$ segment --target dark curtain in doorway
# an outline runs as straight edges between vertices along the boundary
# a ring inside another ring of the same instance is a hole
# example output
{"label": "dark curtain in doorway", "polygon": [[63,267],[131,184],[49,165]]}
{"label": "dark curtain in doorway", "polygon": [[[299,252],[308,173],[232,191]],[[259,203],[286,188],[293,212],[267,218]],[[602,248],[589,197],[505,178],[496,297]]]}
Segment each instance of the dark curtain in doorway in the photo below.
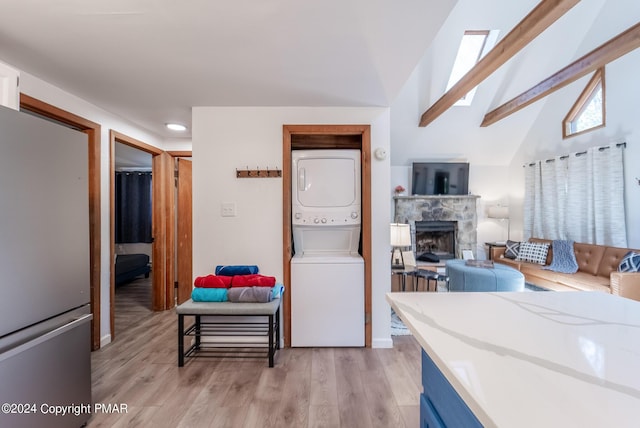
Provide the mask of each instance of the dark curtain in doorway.
{"label": "dark curtain in doorway", "polygon": [[116,172],[115,183],[115,243],[152,243],[152,176],[151,172],[128,171],[126,172]]}

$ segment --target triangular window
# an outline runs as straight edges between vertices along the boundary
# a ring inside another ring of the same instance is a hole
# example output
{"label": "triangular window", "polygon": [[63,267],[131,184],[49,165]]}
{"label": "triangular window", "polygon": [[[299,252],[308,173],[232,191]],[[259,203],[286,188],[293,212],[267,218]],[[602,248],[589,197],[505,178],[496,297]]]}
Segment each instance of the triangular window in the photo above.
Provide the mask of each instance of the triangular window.
{"label": "triangular window", "polygon": [[563,121],[563,138],[565,138],[605,126],[605,89],[604,68],[601,68],[596,71],[583,91]]}
{"label": "triangular window", "polygon": [[[480,59],[495,46],[499,32],[498,30],[466,30],[460,44],[454,64],[447,84],[446,91],[450,89],[470,70],[471,70]],[[475,87],[462,98],[453,105],[458,106],[470,106],[477,87]]]}

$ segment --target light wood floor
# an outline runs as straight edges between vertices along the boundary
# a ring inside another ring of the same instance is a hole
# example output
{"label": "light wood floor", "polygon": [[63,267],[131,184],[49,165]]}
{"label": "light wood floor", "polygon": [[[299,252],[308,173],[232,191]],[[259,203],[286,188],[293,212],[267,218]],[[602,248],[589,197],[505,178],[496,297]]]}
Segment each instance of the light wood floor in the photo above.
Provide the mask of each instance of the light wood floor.
{"label": "light wood floor", "polygon": [[412,336],[394,337],[394,349],[328,348],[287,348],[276,353],[275,368],[268,368],[266,360],[189,359],[182,368],[177,368],[177,316],[173,310],[157,313],[145,309],[143,304],[116,300],[117,304],[129,308],[117,323],[118,334],[115,341],[92,354],[93,402],[127,404],[127,414],[93,414],[88,427],[152,426],[157,427],[296,427],[394,427],[419,427],[419,395],[421,391],[420,347]]}
{"label": "light wood floor", "polygon": [[122,333],[126,332],[128,328],[152,316],[152,277],[147,278],[141,277],[129,283],[116,287],[115,294],[115,325],[116,339]]}

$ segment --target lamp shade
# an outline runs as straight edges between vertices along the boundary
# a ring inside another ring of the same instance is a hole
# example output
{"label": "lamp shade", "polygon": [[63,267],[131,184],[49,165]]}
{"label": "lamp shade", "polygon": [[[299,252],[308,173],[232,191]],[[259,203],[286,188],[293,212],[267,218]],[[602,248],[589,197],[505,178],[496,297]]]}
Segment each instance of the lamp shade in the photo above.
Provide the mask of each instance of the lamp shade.
{"label": "lamp shade", "polygon": [[406,247],[411,246],[410,228],[409,224],[391,223],[390,226],[390,242],[391,246],[398,247]]}
{"label": "lamp shade", "polygon": [[488,216],[489,218],[500,219],[508,219],[509,217],[509,207],[507,206],[495,205],[494,206],[490,206],[488,210]]}

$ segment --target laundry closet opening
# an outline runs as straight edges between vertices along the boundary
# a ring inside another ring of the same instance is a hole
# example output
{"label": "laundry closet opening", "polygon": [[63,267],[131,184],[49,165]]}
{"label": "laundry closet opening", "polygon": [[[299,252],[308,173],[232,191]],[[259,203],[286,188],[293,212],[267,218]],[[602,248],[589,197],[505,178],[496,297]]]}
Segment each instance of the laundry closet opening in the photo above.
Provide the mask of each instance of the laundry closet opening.
{"label": "laundry closet opening", "polygon": [[[370,141],[370,125],[284,125],[283,130],[283,258],[284,283],[290,293],[285,293],[283,305],[284,346],[371,346],[371,252]],[[324,296],[317,280],[320,274],[327,284],[335,284],[331,294],[325,285]],[[311,327],[316,324],[324,325],[324,331],[332,324],[333,333],[325,333]],[[315,301],[315,313],[311,314],[303,305],[310,305],[311,299]]]}

